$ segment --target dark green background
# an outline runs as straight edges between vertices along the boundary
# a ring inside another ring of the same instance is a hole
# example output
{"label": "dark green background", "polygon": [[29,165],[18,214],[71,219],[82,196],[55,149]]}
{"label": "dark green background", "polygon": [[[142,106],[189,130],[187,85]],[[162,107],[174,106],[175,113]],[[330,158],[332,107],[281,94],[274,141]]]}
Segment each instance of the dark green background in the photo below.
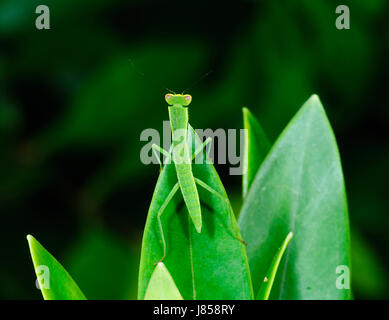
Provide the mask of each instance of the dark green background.
{"label": "dark green background", "polygon": [[[346,182],[352,231],[353,287],[356,298],[388,298],[389,237],[388,172],[388,101],[387,97],[388,55],[388,6],[385,0],[330,1],[326,0],[214,2],[204,1],[187,1],[61,0],[0,0],[0,299],[41,299],[40,293],[34,286],[34,274],[25,235],[31,233],[64,264],[89,298],[135,298],[140,242],[148,208],[158,173],[158,166],[144,166],[139,159],[141,131],[146,128],[162,129],[162,120],[168,120],[167,108],[163,98],[166,87],[179,92],[190,86],[193,100],[190,110],[190,121],[194,128],[242,128],[241,107],[248,106],[259,120],[272,142],[311,93],[319,94],[335,132],[341,153]],[[241,177],[228,175],[229,166],[221,165],[217,169],[236,208],[240,207]],[[48,5],[51,11],[51,30],[35,29],[35,7],[40,4]],[[335,7],[341,4],[350,5],[351,30],[338,30],[335,26]],[[212,73],[197,83],[211,69]]]}

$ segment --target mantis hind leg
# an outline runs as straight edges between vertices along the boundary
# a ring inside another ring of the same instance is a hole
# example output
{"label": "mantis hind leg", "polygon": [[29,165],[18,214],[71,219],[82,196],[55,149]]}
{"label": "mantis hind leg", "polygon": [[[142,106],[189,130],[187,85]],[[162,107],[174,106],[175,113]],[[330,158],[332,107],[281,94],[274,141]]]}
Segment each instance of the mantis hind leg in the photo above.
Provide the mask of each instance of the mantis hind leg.
{"label": "mantis hind leg", "polygon": [[159,262],[162,262],[166,256],[166,243],[163,229],[161,219],[162,214],[168,205],[179,188],[179,186],[178,181],[173,187],[166,198],[164,202],[160,208],[157,215],[158,223],[162,241],[163,245],[163,255],[161,259],[157,262],[153,265],[155,265]]}
{"label": "mantis hind leg", "polygon": [[207,184],[201,180],[197,178],[195,178],[196,183],[212,194],[219,197],[220,198],[225,201],[228,207],[229,211],[230,227],[233,232],[234,237],[242,243],[242,244],[247,245],[246,242],[239,237],[235,235],[232,226],[232,217],[233,211],[231,206],[227,197],[221,194],[215,190]]}

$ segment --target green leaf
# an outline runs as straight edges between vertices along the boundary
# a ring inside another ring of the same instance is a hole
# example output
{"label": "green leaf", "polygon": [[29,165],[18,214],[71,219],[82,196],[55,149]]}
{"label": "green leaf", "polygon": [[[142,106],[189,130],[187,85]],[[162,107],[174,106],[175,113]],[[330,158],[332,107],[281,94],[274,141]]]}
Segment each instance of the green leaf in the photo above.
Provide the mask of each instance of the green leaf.
{"label": "green leaf", "polygon": [[42,294],[45,300],[85,300],[86,298],[72,278],[69,274],[57,260],[31,235],[28,235],[27,238],[36,275],[38,279]]}
{"label": "green leaf", "polygon": [[244,127],[247,131],[247,139],[245,139],[244,151],[243,170],[243,177],[242,175],[243,183],[243,198],[245,198],[249,189],[262,162],[270,149],[271,145],[259,123],[247,108],[243,108],[243,121]]}
{"label": "green leaf", "polygon": [[[244,245],[235,237],[240,237],[235,218],[228,204],[219,197],[210,193],[198,186],[199,193],[202,204],[202,213],[203,225],[201,233],[197,233],[185,207],[180,190],[173,198],[161,217],[167,245],[167,254],[164,262],[173,277],[178,288],[185,300],[196,299],[253,299],[248,263]],[[165,164],[159,176],[150,206],[144,231],[142,246],[138,292],[138,298],[142,300],[154,269],[154,264],[163,257],[163,248],[158,225],[157,213],[159,209],[177,180],[174,163]],[[194,176],[202,180],[219,193],[227,197],[225,190],[213,165],[204,160],[208,158],[201,153],[193,165]],[[191,127],[188,131],[188,142],[194,141],[191,145],[192,152],[201,143]]]}
{"label": "green leaf", "polygon": [[165,266],[162,262],[159,262],[156,267],[150,279],[145,295],[144,300],[183,300],[181,295],[175,284],[173,279]]}
{"label": "green leaf", "polygon": [[274,258],[267,272],[262,284],[256,297],[256,300],[268,300],[274,281],[278,268],[284,253],[289,243],[293,236],[293,232],[290,232],[285,239],[282,245],[278,250],[274,257]]}
{"label": "green leaf", "polygon": [[344,182],[340,159],[335,138],[319,98],[314,94],[302,107],[283,132],[262,164],[247,196],[240,215],[239,224],[241,232],[247,244],[247,251],[254,289],[258,289],[266,273],[266,267],[270,264],[274,254],[286,233],[293,232],[294,240],[285,252],[285,258],[280,266],[280,276],[275,280],[270,299],[346,299],[350,297],[350,290],[337,289],[336,282],[339,275],[335,272],[338,266],[350,266],[350,248],[348,215]]}

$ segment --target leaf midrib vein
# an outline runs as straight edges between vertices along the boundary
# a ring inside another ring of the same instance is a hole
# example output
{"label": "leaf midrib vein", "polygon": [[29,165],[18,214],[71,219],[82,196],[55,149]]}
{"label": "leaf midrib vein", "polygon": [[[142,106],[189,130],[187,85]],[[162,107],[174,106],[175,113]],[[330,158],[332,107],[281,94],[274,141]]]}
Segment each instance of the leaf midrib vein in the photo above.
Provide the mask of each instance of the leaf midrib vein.
{"label": "leaf midrib vein", "polygon": [[[305,133],[304,147],[303,151],[301,164],[299,174],[299,182],[298,187],[297,198],[296,203],[293,210],[290,229],[289,232],[291,232],[295,233],[294,230],[296,222],[297,216],[297,210],[299,206],[299,202],[301,194],[302,184],[303,169],[304,169],[306,154],[306,148],[308,140],[309,130],[311,126],[312,110],[312,108],[309,112],[309,120],[307,121],[307,125]],[[287,272],[289,259],[290,255],[290,248],[288,248],[286,253],[285,262],[285,268],[284,266],[281,282],[281,289],[279,297],[280,298],[282,297],[284,292],[285,286],[285,280]]]}

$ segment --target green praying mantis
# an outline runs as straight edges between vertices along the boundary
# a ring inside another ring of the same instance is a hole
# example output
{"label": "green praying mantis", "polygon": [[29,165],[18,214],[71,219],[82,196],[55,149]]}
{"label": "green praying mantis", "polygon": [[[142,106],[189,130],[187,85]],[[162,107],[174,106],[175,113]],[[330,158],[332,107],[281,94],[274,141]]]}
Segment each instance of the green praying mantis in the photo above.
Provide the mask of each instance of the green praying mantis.
{"label": "green praying mantis", "polygon": [[[165,95],[165,99],[169,106],[168,109],[172,135],[172,147],[170,153],[154,143],[152,146],[153,151],[159,152],[169,159],[173,160],[177,175],[177,182],[173,187],[159,209],[157,216],[163,247],[163,255],[159,262],[163,261],[166,256],[166,242],[162,225],[161,218],[164,211],[179,189],[180,189],[187,209],[191,219],[197,232],[201,234],[202,224],[202,218],[200,200],[197,184],[212,194],[217,196],[227,203],[231,216],[232,212],[232,208],[227,197],[219,193],[210,186],[201,180],[195,177],[192,170],[192,160],[211,143],[211,138],[207,138],[191,155],[187,142],[188,124],[188,107],[193,98],[188,94],[173,94],[169,93]],[[244,244],[246,243],[238,237],[234,236]]]}

